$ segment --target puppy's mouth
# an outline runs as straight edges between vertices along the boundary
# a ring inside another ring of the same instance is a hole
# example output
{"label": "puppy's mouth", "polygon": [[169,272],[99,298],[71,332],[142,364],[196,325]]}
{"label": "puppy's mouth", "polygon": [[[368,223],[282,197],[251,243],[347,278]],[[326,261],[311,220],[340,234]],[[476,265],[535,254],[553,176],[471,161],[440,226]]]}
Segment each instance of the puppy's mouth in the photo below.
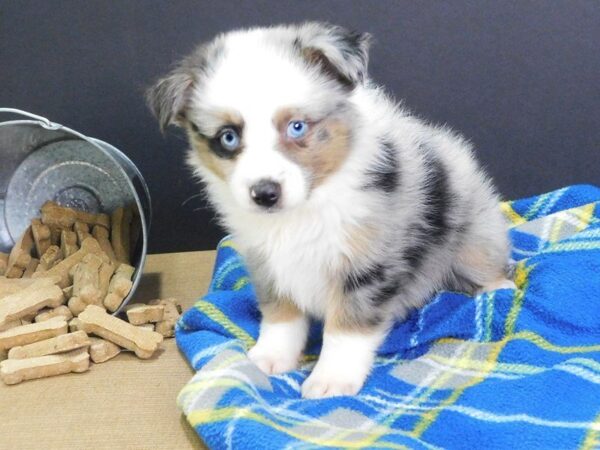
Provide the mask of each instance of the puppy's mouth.
{"label": "puppy's mouth", "polygon": [[285,210],[284,206],[279,203],[276,204],[272,206],[262,206],[258,205],[253,202],[252,202],[249,207],[250,211],[251,211],[258,214],[275,214],[281,212]]}
{"label": "puppy's mouth", "polygon": [[283,208],[275,206],[276,207],[264,208],[256,208],[255,211],[259,212],[257,213],[271,214],[275,214],[281,211],[282,211]]}

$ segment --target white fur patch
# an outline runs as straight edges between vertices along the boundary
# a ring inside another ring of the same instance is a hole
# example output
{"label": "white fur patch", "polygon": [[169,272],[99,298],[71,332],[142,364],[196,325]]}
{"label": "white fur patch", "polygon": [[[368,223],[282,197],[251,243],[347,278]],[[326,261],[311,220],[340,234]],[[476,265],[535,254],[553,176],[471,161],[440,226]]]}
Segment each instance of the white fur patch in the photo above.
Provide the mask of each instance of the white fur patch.
{"label": "white fur patch", "polygon": [[260,334],[256,344],[248,353],[248,357],[265,373],[270,375],[286,372],[296,368],[301,354],[304,348],[308,331],[308,320],[302,316],[297,319],[287,322],[269,323],[264,321],[261,323]]}
{"label": "white fur patch", "polygon": [[381,344],[386,334],[386,331],[372,334],[351,333],[337,334],[325,333],[323,339],[323,347],[318,361],[311,374],[302,385],[302,397],[311,399],[347,395],[356,395],[363,385],[371,369],[376,351]]}

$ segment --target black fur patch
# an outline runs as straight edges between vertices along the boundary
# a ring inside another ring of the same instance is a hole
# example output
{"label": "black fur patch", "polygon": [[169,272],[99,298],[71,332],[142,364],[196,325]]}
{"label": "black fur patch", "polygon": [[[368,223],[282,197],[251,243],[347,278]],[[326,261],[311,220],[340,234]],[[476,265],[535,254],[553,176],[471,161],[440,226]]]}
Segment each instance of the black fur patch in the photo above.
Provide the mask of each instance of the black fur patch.
{"label": "black fur patch", "polygon": [[394,298],[400,289],[400,277],[388,281],[380,286],[372,297],[372,301],[374,304],[379,306],[388,302]]}
{"label": "black fur patch", "polygon": [[425,183],[424,193],[426,206],[421,220],[413,226],[411,234],[415,242],[412,246],[405,248],[401,257],[409,271],[404,275],[412,279],[415,273],[422,265],[425,257],[432,247],[442,244],[452,228],[448,220],[448,215],[452,202],[452,196],[450,189],[447,172],[442,163],[432,154],[428,153],[425,160],[428,173]]}
{"label": "black fur patch", "polygon": [[[371,40],[371,36],[367,33],[359,33],[345,29],[341,27],[324,24],[312,24],[309,28],[309,34],[303,42],[297,37],[293,42],[293,47],[297,48],[301,44],[301,55],[310,63],[320,66],[323,73],[340,84],[344,89],[351,90],[364,81],[366,75],[368,60],[368,51]],[[328,57],[329,53],[337,53],[334,58]]]}
{"label": "black fur patch", "polygon": [[353,272],[348,275],[344,283],[344,293],[350,293],[357,290],[362,287],[370,285],[378,281],[384,281],[384,267],[380,264],[376,264],[358,272]]}
{"label": "black fur patch", "polygon": [[[347,31],[338,33],[339,49],[346,60],[353,59],[359,60],[362,67],[367,67],[367,55],[364,48],[364,42],[369,40],[371,38],[368,34],[351,31]],[[362,70],[358,69],[356,73],[358,80],[362,81],[365,75]]]}
{"label": "black fur patch", "polygon": [[452,196],[450,189],[447,172],[442,163],[433,156],[429,156],[427,164],[429,168],[428,182],[426,192],[426,197],[427,207],[423,217],[428,227],[427,237],[435,243],[440,245],[450,230],[448,219],[448,213],[451,206]]}
{"label": "black fur patch", "polygon": [[370,168],[366,173],[368,178],[368,180],[365,186],[367,188],[379,189],[388,194],[395,192],[398,188],[400,179],[399,168],[399,163],[395,149],[390,141],[384,140],[379,147],[384,156],[386,163],[385,167]]}
{"label": "black fur patch", "polygon": [[323,54],[321,50],[312,48],[306,48],[303,51],[304,58],[312,64],[319,66],[322,72],[332,79],[336,80],[341,86],[347,90],[352,90],[355,86],[353,82],[341,73],[337,67]]}
{"label": "black fur patch", "polygon": [[364,320],[363,321],[364,325],[373,328],[380,326],[383,322],[384,318],[380,312],[376,312]]}
{"label": "black fur patch", "polygon": [[[419,241],[413,245],[406,248],[403,253],[402,257],[407,267],[414,271],[419,269],[423,261],[423,257],[427,251],[429,247],[425,241]],[[423,239],[425,233],[425,229],[421,226],[416,226],[415,230],[419,237],[419,239]],[[414,273],[410,272],[405,275],[409,278],[414,278]]]}

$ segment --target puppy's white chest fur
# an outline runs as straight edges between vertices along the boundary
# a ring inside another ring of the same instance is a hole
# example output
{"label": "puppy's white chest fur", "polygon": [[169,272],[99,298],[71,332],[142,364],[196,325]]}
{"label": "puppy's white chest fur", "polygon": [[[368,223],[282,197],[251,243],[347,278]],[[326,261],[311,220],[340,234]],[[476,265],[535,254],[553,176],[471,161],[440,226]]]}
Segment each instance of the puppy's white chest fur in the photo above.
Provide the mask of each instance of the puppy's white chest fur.
{"label": "puppy's white chest fur", "polygon": [[[329,253],[315,251],[314,244],[282,239],[271,248],[271,253],[268,264],[269,269],[272,273],[275,287],[280,293],[292,298],[299,308],[314,316],[323,317],[325,312],[328,284],[326,274],[328,266],[332,263],[333,248]],[[334,247],[333,242],[323,242],[324,247]]]}
{"label": "puppy's white chest fur", "polygon": [[265,273],[258,274],[267,277],[277,295],[289,298],[302,310],[317,317],[324,317],[332,276],[339,271],[345,249],[343,224],[347,219],[339,209],[339,205],[334,204],[325,209],[307,208],[301,211],[295,211],[283,217],[272,218],[266,217],[254,218],[253,223],[246,220],[243,227],[239,228],[237,235],[245,253],[259,252]]}

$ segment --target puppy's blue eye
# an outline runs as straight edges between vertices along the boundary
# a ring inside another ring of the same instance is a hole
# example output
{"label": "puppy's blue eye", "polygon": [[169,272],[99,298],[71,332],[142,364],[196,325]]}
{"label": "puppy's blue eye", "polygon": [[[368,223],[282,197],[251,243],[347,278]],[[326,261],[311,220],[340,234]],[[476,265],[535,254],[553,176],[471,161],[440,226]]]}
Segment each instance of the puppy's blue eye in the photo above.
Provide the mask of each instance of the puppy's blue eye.
{"label": "puppy's blue eye", "polygon": [[288,123],[287,132],[287,136],[293,139],[299,139],[305,136],[305,135],[308,130],[308,124],[304,121],[292,121]]}
{"label": "puppy's blue eye", "polygon": [[240,144],[240,138],[237,132],[232,128],[227,128],[222,131],[220,138],[220,142],[223,148],[227,150],[234,150],[238,148]]}

